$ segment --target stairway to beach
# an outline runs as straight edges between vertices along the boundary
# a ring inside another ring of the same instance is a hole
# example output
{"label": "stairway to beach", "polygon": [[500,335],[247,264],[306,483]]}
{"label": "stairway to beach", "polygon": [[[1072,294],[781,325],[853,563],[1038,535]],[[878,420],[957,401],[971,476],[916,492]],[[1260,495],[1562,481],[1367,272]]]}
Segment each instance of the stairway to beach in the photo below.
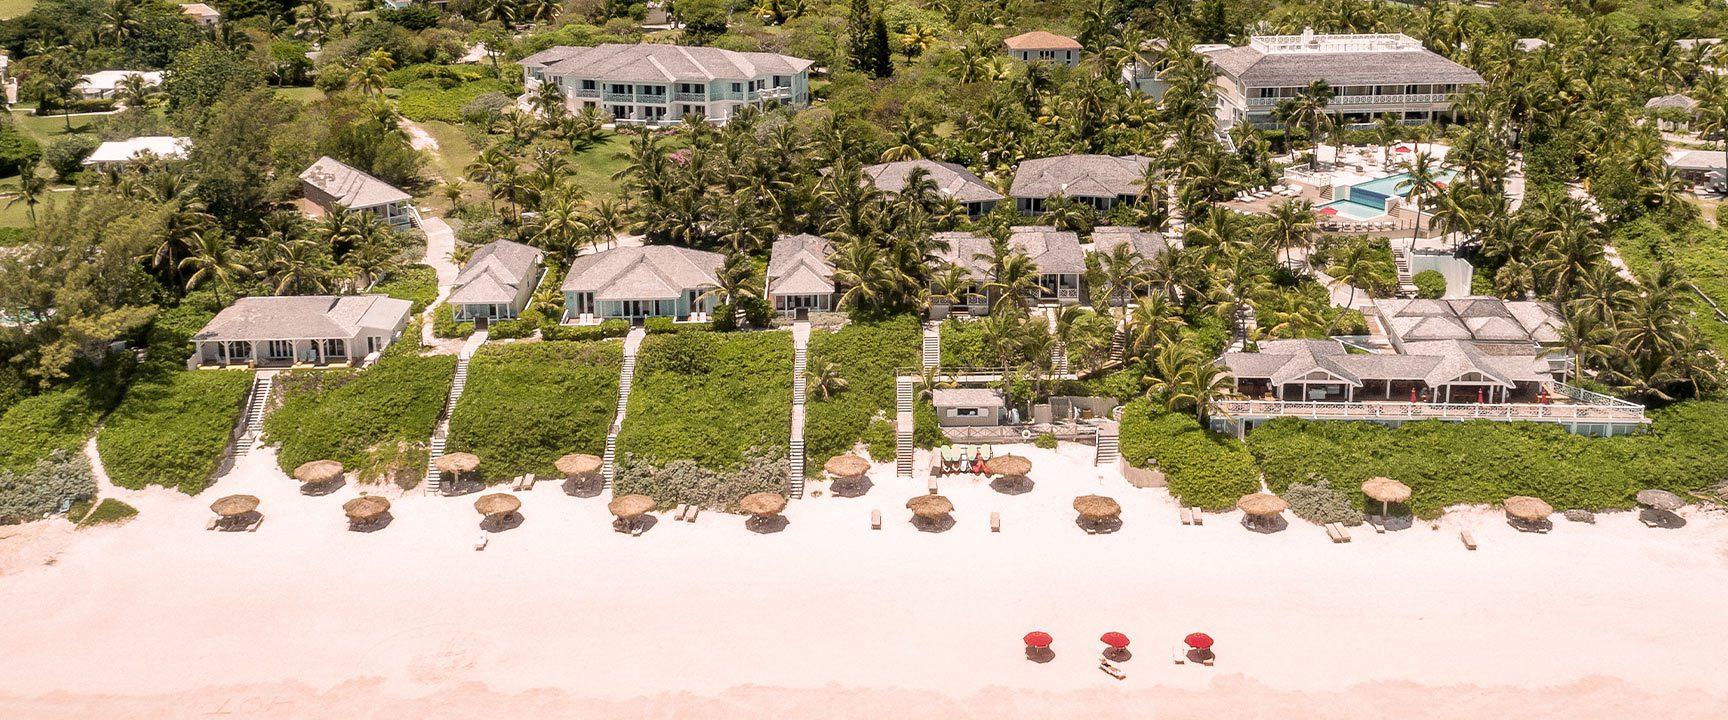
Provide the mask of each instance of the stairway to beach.
{"label": "stairway to beach", "polygon": [[921,353],[922,367],[927,368],[938,367],[940,363],[940,324],[936,322],[925,322],[923,328]]}
{"label": "stairway to beach", "polygon": [[457,355],[457,363],[446,402],[441,412],[428,446],[428,463],[423,485],[425,494],[437,494],[441,489],[441,476],[436,466],[437,461],[445,454],[450,419],[465,388],[471,358],[477,348],[486,341],[489,332],[481,330],[471,335]]}
{"label": "stairway to beach", "polygon": [[1115,464],[1120,457],[1119,442],[1119,423],[1112,421],[1099,421],[1097,425],[1094,462],[1095,466],[1106,466]]}
{"label": "stairway to beach", "polygon": [[274,371],[258,372],[254,377],[241,422],[243,431],[235,443],[233,453],[236,457],[247,455],[260,439],[263,421],[267,408],[268,399],[273,387]]}
{"label": "stairway to beach", "polygon": [[899,477],[909,478],[913,475],[914,427],[913,411],[914,399],[914,377],[896,377],[896,472]]}
{"label": "stairway to beach", "polygon": [[1418,292],[1418,288],[1414,283],[1408,253],[1402,248],[1393,243],[1392,252],[1395,265],[1400,296],[1407,297],[1415,297]]}
{"label": "stairway to beach", "polygon": [[619,383],[616,414],[608,432],[604,447],[602,471],[603,487],[610,488],[616,476],[616,456],[617,438],[625,418],[629,396],[633,383],[638,351],[645,335],[645,329],[638,327],[631,330],[624,340],[624,354]]}
{"label": "stairway to beach", "polygon": [[[1050,347],[1051,359],[1051,367],[1054,374],[1060,377],[1069,375],[1069,365],[1066,353],[1065,343],[1053,339]],[[1046,308],[1046,316],[1048,327],[1052,337],[1055,337],[1058,322],[1057,318],[1058,308]]]}
{"label": "stairway to beach", "polygon": [[805,453],[804,427],[807,392],[807,377],[808,345],[810,329],[808,322],[796,322],[793,327],[794,350],[791,431],[788,458],[789,467],[788,484],[788,497],[794,499],[802,498],[804,491],[806,458]]}

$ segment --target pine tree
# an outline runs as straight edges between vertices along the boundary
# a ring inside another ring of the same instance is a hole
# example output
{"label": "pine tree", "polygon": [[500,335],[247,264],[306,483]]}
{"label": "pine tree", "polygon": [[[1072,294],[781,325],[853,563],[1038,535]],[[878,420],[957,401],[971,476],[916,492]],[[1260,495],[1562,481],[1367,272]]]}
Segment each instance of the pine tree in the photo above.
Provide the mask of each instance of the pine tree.
{"label": "pine tree", "polygon": [[872,15],[868,0],[852,0],[848,24],[847,37],[848,67],[863,72],[870,72],[874,69],[871,54],[872,26]]}
{"label": "pine tree", "polygon": [[871,73],[878,78],[888,77],[893,74],[893,64],[888,33],[885,21],[879,14],[873,20],[869,47]]}

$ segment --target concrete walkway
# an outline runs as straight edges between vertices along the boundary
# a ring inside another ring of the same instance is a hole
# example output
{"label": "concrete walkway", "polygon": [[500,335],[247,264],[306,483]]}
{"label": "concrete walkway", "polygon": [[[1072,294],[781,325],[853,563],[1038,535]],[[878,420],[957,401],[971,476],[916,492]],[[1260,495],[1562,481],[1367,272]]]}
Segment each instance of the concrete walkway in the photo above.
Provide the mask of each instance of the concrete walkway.
{"label": "concrete walkway", "polygon": [[[433,313],[437,306],[443,303],[449,294],[459,270],[451,256],[455,248],[454,230],[440,217],[423,217],[423,230],[427,239],[426,252],[422,262],[434,268],[438,278],[438,293],[434,302],[428,305],[422,314],[422,345],[436,348],[438,352],[455,352],[459,345],[450,343],[443,343],[433,335]],[[445,349],[444,344],[452,345]]]}

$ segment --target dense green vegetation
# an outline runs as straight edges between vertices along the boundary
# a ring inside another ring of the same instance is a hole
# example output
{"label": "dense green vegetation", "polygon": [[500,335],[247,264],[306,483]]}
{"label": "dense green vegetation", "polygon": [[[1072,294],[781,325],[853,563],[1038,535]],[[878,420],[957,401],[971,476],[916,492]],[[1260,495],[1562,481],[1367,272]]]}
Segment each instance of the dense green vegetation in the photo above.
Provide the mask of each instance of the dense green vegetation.
{"label": "dense green vegetation", "polygon": [[73,505],[95,496],[96,486],[90,464],[78,450],[56,449],[22,470],[0,469],[0,525],[15,524],[32,521],[59,510],[64,502]]}
{"label": "dense green vegetation", "polygon": [[192,495],[202,490],[213,478],[241,411],[253,374],[244,372],[179,370],[161,373],[160,377],[141,377],[133,383],[124,400],[106,421],[97,439],[105,467],[115,485],[136,490],[150,484],[173,487]]}
{"label": "dense green vegetation", "polygon": [[448,355],[426,356],[400,353],[389,354],[367,370],[302,370],[280,374],[275,383],[282,404],[265,417],[265,438],[280,445],[278,460],[285,472],[312,460],[333,459],[358,472],[361,480],[409,482],[424,471],[425,447],[434,429],[454,372],[456,357]]}
{"label": "dense green vegetation", "polygon": [[[904,316],[873,324],[854,324],[833,332],[818,331],[811,334],[809,362],[809,393],[804,434],[807,464],[815,473],[832,456],[851,451],[856,444],[869,438],[872,420],[886,421],[891,428],[895,407],[894,372],[898,369],[918,366],[921,328],[914,316]],[[919,447],[932,447],[942,439],[931,414],[928,422],[919,424],[915,439]]]}
{"label": "dense green vegetation", "polygon": [[1156,467],[1164,473],[1170,492],[1185,504],[1212,510],[1230,510],[1243,495],[1257,491],[1261,485],[1254,457],[1240,441],[1202,428],[1191,416],[1154,410],[1145,400],[1126,405],[1120,427],[1121,451],[1124,459],[1136,468]]}
{"label": "dense green vegetation", "polygon": [[413,314],[418,315],[437,298],[438,286],[436,270],[430,266],[417,264],[405,267],[391,274],[372,288],[371,292],[383,294],[396,299],[408,300],[413,303],[411,310]]}
{"label": "dense green vegetation", "polygon": [[1613,239],[1615,246],[1631,269],[1642,278],[1654,278],[1660,262],[1677,269],[1689,287],[1687,293],[1675,300],[1689,313],[1691,320],[1717,348],[1728,347],[1728,317],[1721,315],[1697,294],[1702,293],[1723,310],[1728,311],[1728,230],[1709,227],[1700,222],[1680,224],[1664,223],[1655,218],[1646,218],[1626,225],[1618,230]]}
{"label": "dense green vegetation", "polygon": [[659,465],[686,458],[711,471],[724,471],[741,466],[752,448],[784,455],[790,433],[792,340],[788,332],[758,332],[735,334],[692,332],[649,336],[643,341],[625,422],[618,439],[618,453],[631,455],[638,462]]}
{"label": "dense green vegetation", "polygon": [[126,503],[112,498],[103,498],[77,521],[79,527],[88,527],[106,524],[116,524],[124,522],[138,515],[138,510]]}
{"label": "dense green vegetation", "polygon": [[468,384],[450,422],[449,449],[474,453],[481,459],[480,474],[493,482],[530,472],[544,478],[558,476],[554,463],[563,455],[572,453],[603,454],[606,434],[616,411],[617,385],[622,358],[621,344],[614,342],[547,342],[483,347],[470,361]]}
{"label": "dense green vegetation", "polygon": [[[120,372],[106,372],[90,379],[20,399],[0,414],[0,472],[24,473],[57,451],[76,453],[104,413],[111,409],[119,393]],[[124,362],[116,357],[115,364]]]}

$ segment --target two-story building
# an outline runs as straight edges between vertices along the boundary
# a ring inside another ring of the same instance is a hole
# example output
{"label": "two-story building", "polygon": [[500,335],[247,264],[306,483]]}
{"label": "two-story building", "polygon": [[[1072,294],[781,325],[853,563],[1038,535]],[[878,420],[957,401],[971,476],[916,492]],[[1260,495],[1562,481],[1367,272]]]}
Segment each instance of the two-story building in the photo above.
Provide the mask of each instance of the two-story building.
{"label": "two-story building", "polygon": [[1453,95],[1463,88],[1484,83],[1477,72],[1424,48],[1420,41],[1402,34],[1315,35],[1310,28],[1299,35],[1253,36],[1246,46],[1200,49],[1220,73],[1217,79],[1220,130],[1244,121],[1261,128],[1280,127],[1273,113],[1280,102],[1298,95],[1314,81],[1324,80],[1334,93],[1327,106],[1343,127],[1371,124],[1381,115],[1391,115],[1410,125],[1443,121],[1451,117]]}
{"label": "two-story building", "polygon": [[809,105],[809,70],[813,61],[774,53],[740,52],[709,47],[693,47],[659,44],[605,44],[591,47],[558,46],[521,59],[527,92],[534,93],[544,83],[552,83],[561,90],[571,111],[598,107],[618,123],[655,125],[678,122],[685,116],[698,115],[718,124],[727,120],[743,105],[763,107],[780,103],[801,108]]}

